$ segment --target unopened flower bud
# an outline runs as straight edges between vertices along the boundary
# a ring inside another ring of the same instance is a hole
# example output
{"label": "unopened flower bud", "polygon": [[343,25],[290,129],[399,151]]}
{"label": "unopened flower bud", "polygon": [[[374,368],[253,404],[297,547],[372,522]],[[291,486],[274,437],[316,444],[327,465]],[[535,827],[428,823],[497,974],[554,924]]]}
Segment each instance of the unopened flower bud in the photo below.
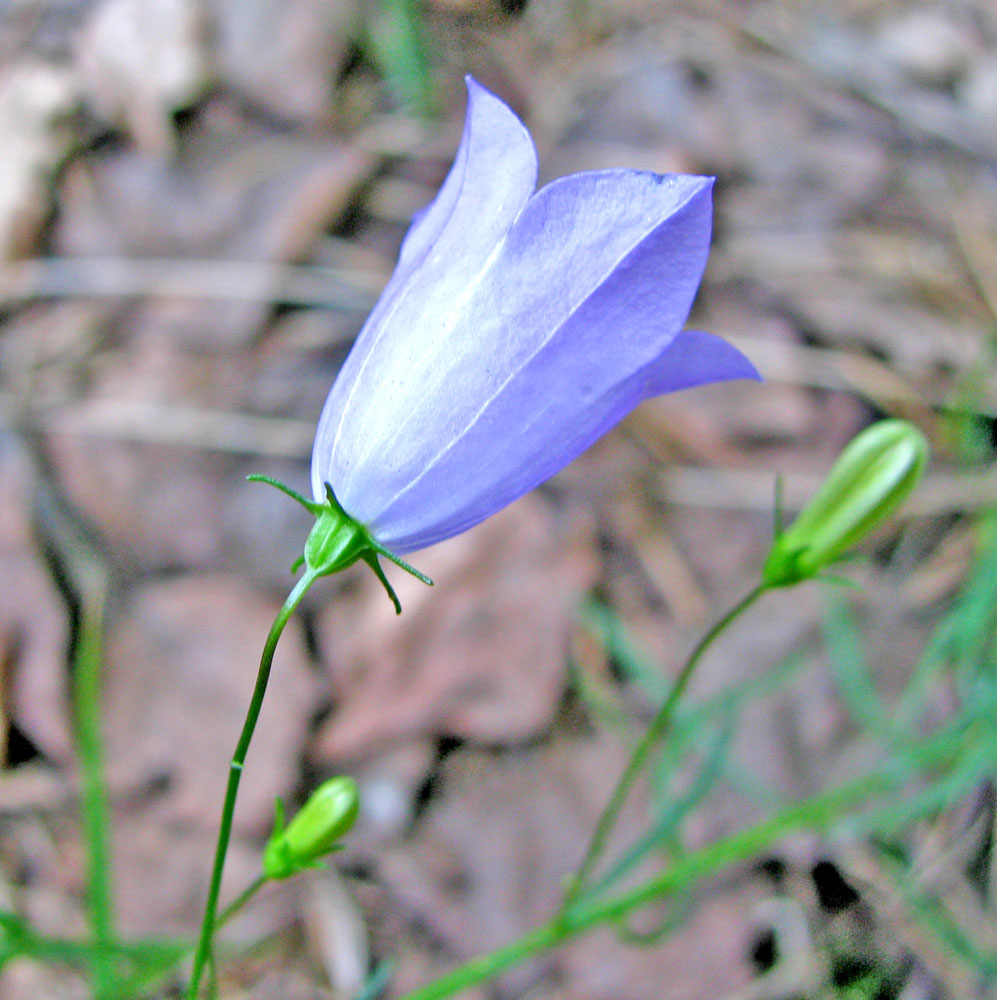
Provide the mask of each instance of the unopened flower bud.
{"label": "unopened flower bud", "polygon": [[319,859],[334,850],[338,842],[354,825],[359,810],[359,795],[355,780],[347,776],[337,776],[326,781],[316,790],[289,824],[283,830],[283,807],[278,799],[275,828],[264,850],[263,873],[270,879],[284,879],[304,869],[318,866]]}
{"label": "unopened flower bud", "polygon": [[909,422],[901,420],[883,420],[869,427],[856,436],[843,451],[818,491],[789,528],[776,537],[763,569],[763,580],[767,586],[788,586],[815,576],[838,560],[861,539],[891,515],[909,495],[919,480],[927,462],[928,446],[923,434]]}

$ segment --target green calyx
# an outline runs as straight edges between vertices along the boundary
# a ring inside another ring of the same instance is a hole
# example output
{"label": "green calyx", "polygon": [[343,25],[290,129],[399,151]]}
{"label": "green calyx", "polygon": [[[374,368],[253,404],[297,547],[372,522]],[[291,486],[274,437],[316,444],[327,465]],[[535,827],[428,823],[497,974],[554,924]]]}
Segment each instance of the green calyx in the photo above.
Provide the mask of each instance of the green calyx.
{"label": "green calyx", "polygon": [[384,557],[427,585],[432,586],[433,581],[376,541],[366,527],[351,517],[341,506],[330,484],[325,485],[327,497],[323,504],[309,500],[279,481],[265,475],[250,475],[247,480],[267,483],[294,499],[312,513],[316,520],[305,542],[303,554],[295,563],[293,570],[304,564],[307,573],[316,578],[342,571],[358,561],[363,561],[372,569],[395,606],[396,613],[401,614],[401,607],[398,597],[384,573],[378,558]]}

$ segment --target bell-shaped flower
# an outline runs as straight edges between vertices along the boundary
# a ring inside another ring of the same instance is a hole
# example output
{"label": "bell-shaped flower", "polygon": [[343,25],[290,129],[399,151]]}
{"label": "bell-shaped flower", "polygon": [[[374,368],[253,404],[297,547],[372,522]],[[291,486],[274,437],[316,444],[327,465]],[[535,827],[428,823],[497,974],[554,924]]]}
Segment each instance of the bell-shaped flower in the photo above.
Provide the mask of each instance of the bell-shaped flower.
{"label": "bell-shaped flower", "polygon": [[388,550],[402,554],[442,541],[477,524],[553,475],[648,397],[709,382],[758,376],[753,366],[734,347],[706,333],[682,331],[706,263],[711,231],[711,178],[616,169],[581,173],[561,178],[535,192],[537,157],[529,132],[505,104],[470,78],[465,130],[453,166],[435,200],[414,221],[402,245],[398,267],[356,341],[326,401],[311,456],[315,502],[325,503],[330,485],[342,508]]}

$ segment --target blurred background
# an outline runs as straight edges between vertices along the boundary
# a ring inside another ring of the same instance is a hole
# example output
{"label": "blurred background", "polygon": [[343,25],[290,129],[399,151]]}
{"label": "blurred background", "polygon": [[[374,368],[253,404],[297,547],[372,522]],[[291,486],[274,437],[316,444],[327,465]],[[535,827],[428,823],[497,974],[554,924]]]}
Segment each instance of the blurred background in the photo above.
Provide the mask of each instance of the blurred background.
{"label": "blurred background", "polygon": [[[907,511],[845,572],[863,584],[860,594],[811,585],[768,597],[702,663],[681,728],[623,829],[622,844],[665,815],[668,833],[641,862],[657,865],[892,758],[878,725],[903,701],[911,740],[944,725],[993,731],[994,434],[997,307],[997,10],[989,1],[831,0],[8,0],[0,3],[0,758],[0,903],[49,936],[85,935],[85,872],[71,706],[73,639],[93,588],[107,593],[102,707],[112,808],[115,916],[122,934],[193,935],[200,916],[225,776],[268,627],[287,590],[310,520],[292,501],[243,477],[265,472],[306,493],[313,427],[343,357],[389,274],[408,219],[431,199],[459,142],[468,72],[521,114],[539,146],[541,182],[578,170],[621,166],[717,175],[714,250],[691,323],[735,342],[767,378],[654,399],[546,486],[464,536],[412,557],[436,588],[391,573],[406,612],[399,618],[366,568],[321,582],[285,634],[243,784],[225,890],[233,895],[255,876],[277,795],[296,804],[328,774],[351,773],[361,782],[362,818],[333,868],[267,888],[228,930],[240,947],[223,967],[223,997],[351,997],[378,960],[397,958],[391,997],[547,919],[637,735],[699,634],[754,583],[771,537],[775,475],[784,476],[787,509],[798,507],[851,435],[883,414],[909,417],[932,439],[936,461]],[[912,812],[790,837],[636,922],[668,933],[642,948],[600,931],[468,995],[481,999],[652,1000],[844,997],[911,1000],[997,996],[992,880],[994,746],[975,742],[974,765],[919,782]],[[81,972],[4,947],[0,983],[3,998],[87,997]]]}

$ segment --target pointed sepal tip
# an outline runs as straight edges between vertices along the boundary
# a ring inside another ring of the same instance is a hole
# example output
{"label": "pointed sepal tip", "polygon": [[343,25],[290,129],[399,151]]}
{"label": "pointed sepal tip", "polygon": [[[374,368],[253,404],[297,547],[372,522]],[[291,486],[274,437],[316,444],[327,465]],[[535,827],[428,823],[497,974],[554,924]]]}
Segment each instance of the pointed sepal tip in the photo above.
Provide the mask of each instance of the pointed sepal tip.
{"label": "pointed sepal tip", "polygon": [[365,562],[372,570],[394,605],[397,615],[401,613],[401,605],[397,594],[384,573],[378,557],[383,557],[428,586],[433,586],[433,580],[377,542],[366,527],[351,517],[340,504],[331,485],[325,483],[326,501],[321,504],[306,498],[285,484],[269,476],[255,474],[247,477],[248,481],[261,482],[274,487],[293,499],[310,512],[316,520],[306,540],[303,553],[292,566],[292,572],[304,565],[308,574],[315,578],[336,573],[360,561]]}

